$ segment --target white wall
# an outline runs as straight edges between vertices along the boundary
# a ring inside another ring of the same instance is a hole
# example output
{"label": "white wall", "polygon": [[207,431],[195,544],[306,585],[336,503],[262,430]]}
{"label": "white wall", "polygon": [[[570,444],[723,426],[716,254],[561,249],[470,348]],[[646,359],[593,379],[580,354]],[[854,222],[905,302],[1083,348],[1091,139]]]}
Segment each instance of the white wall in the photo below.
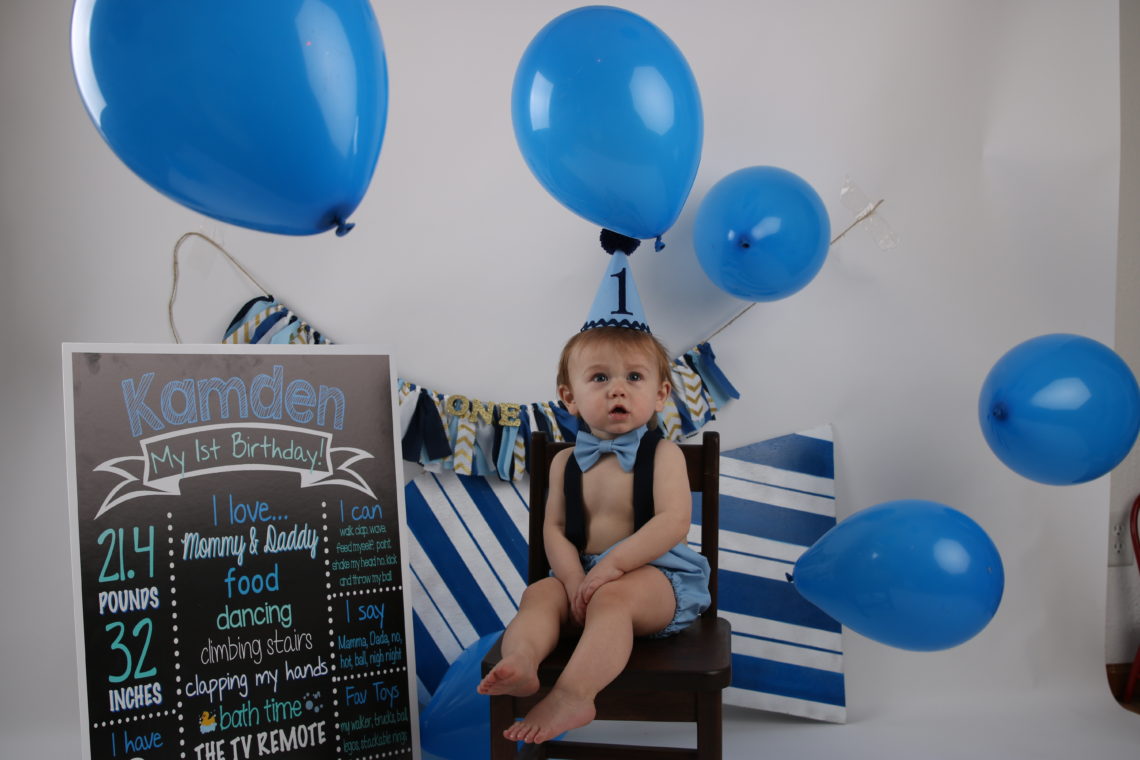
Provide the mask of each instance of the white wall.
{"label": "white wall", "polygon": [[[1140,5],[1124,2],[1121,6],[1121,118],[1122,130],[1119,234],[1116,295],[1116,350],[1133,367],[1140,367],[1140,304],[1140,220],[1134,212],[1140,202]],[[1140,645],[1140,577],[1127,532],[1123,536],[1126,564],[1108,567],[1108,583],[1106,637],[1106,661],[1110,663],[1131,663]],[[1136,447],[1111,475],[1110,526],[1125,526],[1133,501],[1140,492],[1140,447]]]}
{"label": "white wall", "polygon": [[[656,331],[678,352],[705,337],[743,306],[705,281],[688,241],[696,205],[716,179],[744,165],[775,164],[799,173],[823,195],[837,230],[851,220],[837,193],[847,173],[876,197],[902,245],[883,253],[858,229],[835,248],[817,280],[789,300],[759,305],[713,342],[724,370],[744,394],[717,422],[727,448],[830,421],[835,425],[841,514],[894,498],[936,499],[968,513],[989,532],[1005,558],[1006,597],[990,628],[960,648],[924,655],[895,651],[851,634],[848,640],[849,733],[793,727],[799,749],[828,737],[856,757],[916,753],[897,738],[926,725],[948,739],[931,757],[975,757],[983,745],[956,715],[986,715],[990,733],[1010,757],[1134,757],[1140,720],[1113,705],[1104,682],[1109,479],[1062,489],[1030,483],[1004,468],[985,446],[976,421],[976,396],[988,368],[1014,343],[1057,330],[1114,342],[1120,123],[1119,9],[1115,2],[760,2],[633,1],[624,5],[655,20],[684,50],[702,88],[706,132],[703,161],[690,201],[659,255],[644,246],[633,258],[640,292]],[[550,397],[556,351],[581,320],[605,264],[593,227],[562,208],[530,177],[513,142],[508,100],[515,63],[533,33],[571,2],[375,3],[388,50],[392,107],[376,177],[347,238],[270,236],[205,220],[146,187],[108,150],[84,112],[69,71],[69,3],[9,0],[0,11],[0,312],[3,316],[0,500],[0,755],[73,758],[78,737],[58,345],[63,341],[169,341],[165,312],[172,244],[186,230],[214,235],[280,297],[337,341],[388,345],[406,379],[482,398],[527,401]],[[186,340],[214,342],[250,289],[210,248],[197,242],[186,247],[177,322]]]}

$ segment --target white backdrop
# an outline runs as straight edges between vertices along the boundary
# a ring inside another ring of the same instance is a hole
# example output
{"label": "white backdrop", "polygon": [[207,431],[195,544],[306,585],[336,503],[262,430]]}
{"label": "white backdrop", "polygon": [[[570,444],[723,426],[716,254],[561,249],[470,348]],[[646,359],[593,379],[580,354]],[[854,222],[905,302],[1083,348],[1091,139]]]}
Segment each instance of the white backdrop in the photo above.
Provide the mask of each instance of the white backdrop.
{"label": "white backdrop", "polygon": [[[1114,338],[1120,126],[1119,11],[1116,2],[824,2],[638,0],[624,5],[656,22],[687,55],[702,93],[706,126],[702,166],[688,204],[659,254],[646,244],[632,258],[640,292],[655,331],[678,353],[708,335],[745,305],[707,283],[688,240],[696,207],[711,184],[734,169],[765,163],[795,171],[821,193],[837,231],[853,218],[837,196],[846,174],[876,198],[902,243],[886,253],[858,228],[835,247],[817,280],[790,299],[757,306],[713,341],[722,367],[743,394],[717,421],[725,449],[830,421],[835,426],[840,515],[896,497],[934,499],[964,510],[987,530],[1005,558],[1006,599],[991,625],[971,642],[950,651],[922,655],[893,650],[849,633],[847,659],[850,726],[824,726],[730,711],[726,757],[763,741],[772,752],[860,757],[1023,757],[1136,757],[1140,719],[1113,704],[1103,679],[1108,478],[1068,489],[1032,484],[1004,468],[985,446],[976,421],[976,396],[987,370],[1014,343],[1051,331],[1078,332],[1111,344]],[[3,319],[0,497],[0,756],[75,757],[78,737],[58,344],[65,341],[166,342],[171,245],[186,230],[215,236],[278,297],[338,342],[379,344],[393,351],[402,377],[440,389],[491,399],[530,401],[551,397],[556,351],[584,317],[605,263],[593,226],[560,207],[529,174],[513,141],[508,100],[514,66],[535,31],[574,2],[375,2],[388,54],[391,106],[378,171],[349,236],[287,238],[221,225],[170,202],[132,175],[105,145],[83,110],[69,67],[70,2],[8,1],[0,12],[0,315]],[[213,343],[252,289],[208,246],[196,241],[183,248],[184,273],[176,315],[184,340]]]}

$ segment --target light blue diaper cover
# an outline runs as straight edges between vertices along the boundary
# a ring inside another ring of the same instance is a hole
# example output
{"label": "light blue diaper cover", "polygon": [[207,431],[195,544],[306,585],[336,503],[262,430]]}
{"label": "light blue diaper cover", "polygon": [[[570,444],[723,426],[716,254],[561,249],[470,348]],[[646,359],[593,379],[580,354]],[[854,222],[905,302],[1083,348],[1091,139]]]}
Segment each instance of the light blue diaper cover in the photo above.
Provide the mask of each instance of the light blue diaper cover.
{"label": "light blue diaper cover", "polygon": [[[710,571],[707,559],[682,541],[649,564],[660,569],[673,586],[676,603],[675,617],[663,629],[649,636],[649,638],[664,638],[675,634],[687,627],[711,604],[711,597],[708,590]],[[615,547],[611,547],[601,554],[580,554],[583,569],[587,572]]]}

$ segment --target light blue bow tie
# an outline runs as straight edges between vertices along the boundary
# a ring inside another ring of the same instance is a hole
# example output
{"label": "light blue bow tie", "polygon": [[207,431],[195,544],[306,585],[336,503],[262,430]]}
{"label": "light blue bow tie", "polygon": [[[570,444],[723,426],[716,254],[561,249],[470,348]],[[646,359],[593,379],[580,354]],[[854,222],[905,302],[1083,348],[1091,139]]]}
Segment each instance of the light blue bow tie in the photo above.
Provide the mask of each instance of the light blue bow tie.
{"label": "light blue bow tie", "polygon": [[628,432],[613,439],[600,439],[588,432],[579,431],[575,443],[574,454],[581,470],[585,472],[597,462],[603,453],[615,453],[621,467],[626,472],[630,472],[633,468],[640,441],[647,430],[647,426],[642,426],[637,429]]}

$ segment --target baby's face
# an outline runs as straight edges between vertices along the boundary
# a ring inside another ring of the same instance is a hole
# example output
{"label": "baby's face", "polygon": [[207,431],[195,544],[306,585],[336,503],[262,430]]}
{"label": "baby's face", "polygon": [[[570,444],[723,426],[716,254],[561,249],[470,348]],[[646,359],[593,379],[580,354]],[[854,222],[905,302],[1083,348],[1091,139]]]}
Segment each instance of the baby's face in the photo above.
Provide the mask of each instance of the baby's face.
{"label": "baby's face", "polygon": [[603,439],[612,438],[647,424],[654,414],[663,410],[671,388],[670,383],[660,377],[652,356],[646,351],[621,352],[601,343],[583,345],[573,349],[568,362],[570,384],[559,388],[560,397],[571,413],[582,417],[596,436]]}

